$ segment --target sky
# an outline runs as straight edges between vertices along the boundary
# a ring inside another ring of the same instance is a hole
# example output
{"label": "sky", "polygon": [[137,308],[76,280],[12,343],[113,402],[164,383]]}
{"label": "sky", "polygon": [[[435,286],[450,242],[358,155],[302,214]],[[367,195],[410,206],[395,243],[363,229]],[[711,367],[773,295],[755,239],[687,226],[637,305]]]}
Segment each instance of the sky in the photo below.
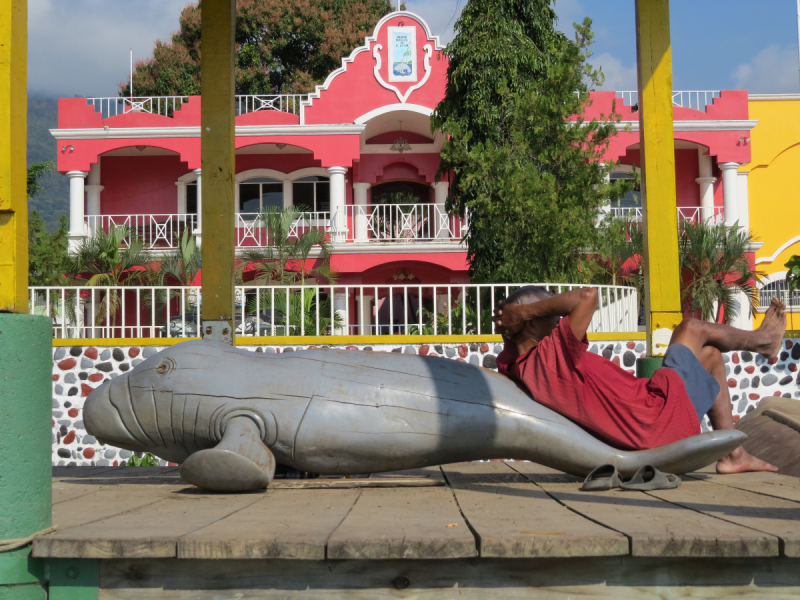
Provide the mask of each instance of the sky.
{"label": "sky", "polygon": [[[178,25],[178,16],[188,0],[29,0],[29,91],[32,95],[55,97],[116,96],[118,83],[128,78],[130,48],[137,60],[150,56],[155,39],[167,40]],[[673,47],[673,87],[677,90],[747,89],[754,93],[800,93],[796,0],[671,0],[671,31]],[[572,23],[588,16],[592,19],[595,36],[593,64],[602,67],[606,77],[603,90],[631,90],[636,88],[634,0],[555,0],[560,30],[572,32]],[[453,38],[455,24],[466,0],[406,0],[407,8],[423,17],[445,44]]]}

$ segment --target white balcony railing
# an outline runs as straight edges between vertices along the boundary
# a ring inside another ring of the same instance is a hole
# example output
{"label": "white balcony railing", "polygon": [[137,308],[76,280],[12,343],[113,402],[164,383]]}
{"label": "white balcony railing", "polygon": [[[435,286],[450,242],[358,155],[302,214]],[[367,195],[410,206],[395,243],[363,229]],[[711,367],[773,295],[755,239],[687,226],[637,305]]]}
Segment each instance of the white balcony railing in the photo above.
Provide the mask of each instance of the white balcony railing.
{"label": "white balcony railing", "polygon": [[108,232],[112,227],[125,227],[130,234],[123,241],[124,246],[130,246],[131,237],[142,241],[145,249],[168,249],[178,247],[178,242],[187,227],[193,232],[197,226],[197,214],[139,214],[137,215],[90,215],[85,217],[87,235],[93,237],[100,231]]}
{"label": "white balcony railing", "polygon": [[[272,287],[240,286],[236,288],[237,309],[234,326],[237,336],[332,335],[493,335],[492,310],[498,300],[504,298],[521,284],[451,285],[419,285],[335,286],[280,286]],[[54,338],[132,338],[197,337],[202,325],[200,318],[202,298],[201,287],[132,287],[29,287],[29,312],[52,317]],[[628,333],[637,331],[639,303],[635,288],[620,286],[596,286],[599,290],[599,305],[590,325],[589,332]],[[556,293],[587,286],[567,284],[540,284]]]}
{"label": "white balcony railing", "polygon": [[[345,207],[347,240],[358,242],[398,242],[423,241],[460,242],[468,227],[468,219],[448,214],[442,206],[434,204],[380,204],[366,206],[350,205]],[[344,224],[336,222],[333,228],[338,231],[344,230]]]}
{"label": "white balcony railing", "polygon": [[[690,108],[701,111],[706,112],[708,105],[713,104],[715,98],[721,97],[720,91],[708,90],[701,90],[697,91],[673,91],[672,97],[674,106],[685,108]],[[616,91],[616,97],[622,99],[625,106],[631,106],[638,105],[638,91]]]}
{"label": "white balcony railing", "polygon": [[789,284],[785,281],[777,281],[766,284],[759,289],[759,310],[765,310],[770,306],[772,299],[776,297],[785,304],[788,309],[792,311],[797,311],[800,307],[800,290],[789,291]]}
{"label": "white balcony railing", "polygon": [[[271,245],[267,231],[259,217],[258,213],[236,213],[236,247],[241,248],[262,248]],[[310,229],[320,229],[327,232],[330,228],[330,212],[303,212],[292,224],[289,231],[289,238],[298,238]]]}
{"label": "white balcony railing", "polygon": [[[148,96],[144,97],[107,97],[87,98],[87,103],[93,105],[95,112],[100,112],[103,119],[131,112],[143,112],[162,115],[171,117],[175,111],[180,109],[183,103],[188,101],[189,96]],[[271,95],[235,95],[235,115],[239,115],[264,110],[273,110],[295,114],[299,114],[300,103],[308,97],[304,94],[275,94]]]}
{"label": "white balcony railing", "polygon": [[188,96],[154,96],[152,97],[109,97],[87,98],[87,103],[94,107],[95,112],[100,112],[103,119],[131,112],[143,112],[168,116],[172,116],[175,111],[181,108],[182,104],[188,100]]}
{"label": "white balcony railing", "polygon": [[235,114],[238,115],[265,110],[273,110],[295,114],[299,114],[301,102],[307,98],[308,94],[276,94],[272,95],[237,95],[235,98]]}
{"label": "white balcony railing", "polygon": [[[641,221],[643,217],[642,207],[611,207],[607,209],[612,216],[630,221]],[[684,221],[698,222],[702,214],[702,207],[677,207],[677,217],[679,222]],[[724,207],[714,207],[713,211],[713,215],[709,220],[714,223],[720,223],[724,221]]]}

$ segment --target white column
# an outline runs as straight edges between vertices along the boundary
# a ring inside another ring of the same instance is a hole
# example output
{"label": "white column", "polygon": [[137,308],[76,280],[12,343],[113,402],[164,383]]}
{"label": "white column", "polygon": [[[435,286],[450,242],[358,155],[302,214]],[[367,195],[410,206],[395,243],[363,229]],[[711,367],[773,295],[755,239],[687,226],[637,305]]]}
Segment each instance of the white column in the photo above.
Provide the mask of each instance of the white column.
{"label": "white column", "polygon": [[359,182],[353,184],[354,192],[354,203],[355,205],[353,214],[354,226],[354,238],[356,242],[364,242],[368,241],[368,221],[367,217],[368,205],[368,191],[372,184]]}
{"label": "white column", "polygon": [[177,190],[177,207],[176,212],[180,215],[186,214],[187,208],[187,182],[180,181],[176,182]]}
{"label": "white column", "polygon": [[701,218],[705,221],[713,218],[714,214],[714,192],[713,185],[716,181],[716,178],[712,176],[712,159],[709,154],[705,154],[698,150],[698,156],[699,176],[696,180],[700,189],[701,213]]}
{"label": "white column", "polygon": [[751,313],[749,300],[746,293],[740,290],[734,293],[733,298],[733,303],[738,312],[737,316],[733,319],[729,319],[729,325],[744,330],[753,330],[753,321]]}
{"label": "white column", "polygon": [[434,196],[435,238],[440,239],[451,239],[449,223],[449,217],[446,210],[446,200],[448,195],[449,183],[445,181],[442,181],[431,184],[434,191]]}
{"label": "white column", "polygon": [[88,215],[97,215],[101,214],[101,198],[100,193],[104,189],[101,184],[99,157],[98,163],[92,164],[88,176],[85,188],[87,195],[87,202],[86,206]]}
{"label": "white column", "polygon": [[740,227],[746,230],[750,229],[749,218],[749,172],[739,172],[737,175],[737,181],[738,187],[737,191],[738,195],[738,211]]}
{"label": "white column", "polygon": [[342,242],[346,240],[347,234],[347,219],[345,201],[346,203],[345,176],[348,170],[344,167],[330,167],[328,170],[330,177],[330,206],[332,226],[331,229],[331,237],[333,242]]}
{"label": "white column", "polygon": [[293,181],[285,178],[282,182],[283,202],[283,207],[286,208],[293,205]]}
{"label": "white column", "polygon": [[86,236],[85,213],[84,209],[85,195],[85,178],[89,173],[81,171],[69,171],[66,174],[69,179],[70,199],[70,217],[69,244],[70,250],[76,249],[81,242]]}
{"label": "white column", "polygon": [[373,317],[372,304],[374,299],[373,295],[364,294],[363,296],[359,295],[355,296],[359,307],[359,335],[373,335],[374,333],[371,329],[373,322]]}
{"label": "white column", "polygon": [[737,190],[738,192],[738,178],[737,171],[739,167],[739,163],[730,162],[719,164],[722,174],[723,190],[724,212],[724,221],[726,225],[731,226],[739,220]]}
{"label": "white column", "polygon": [[334,310],[336,318],[340,325],[335,327],[332,325],[333,335],[347,335],[348,330],[347,315],[347,287],[343,288],[334,288]]}
{"label": "white column", "polygon": [[196,227],[194,232],[195,236],[199,239],[202,232],[202,210],[201,169],[195,169],[194,172],[197,176],[196,185],[197,183],[197,199],[196,204],[197,204]]}

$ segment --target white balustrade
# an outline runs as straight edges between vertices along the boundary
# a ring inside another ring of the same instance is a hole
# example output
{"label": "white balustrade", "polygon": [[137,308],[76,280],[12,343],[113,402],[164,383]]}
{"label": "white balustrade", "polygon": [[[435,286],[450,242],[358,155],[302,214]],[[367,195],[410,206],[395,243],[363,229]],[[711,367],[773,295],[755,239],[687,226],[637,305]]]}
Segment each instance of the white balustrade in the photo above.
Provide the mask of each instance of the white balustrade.
{"label": "white balustrade", "polygon": [[[241,248],[261,248],[266,247],[270,244],[264,223],[260,220],[258,213],[236,213],[236,247]],[[330,231],[330,212],[299,212],[299,217],[293,221],[289,231],[289,238],[298,238],[311,229],[318,229]]]}
{"label": "white balustrade", "polygon": [[301,102],[307,99],[308,94],[275,94],[271,95],[237,95],[235,98],[235,114],[238,115],[265,110],[273,110],[295,114],[299,114]]}
{"label": "white balustrade", "polygon": [[130,234],[123,240],[124,246],[129,246],[132,238],[142,241],[145,249],[164,249],[177,248],[181,237],[188,226],[193,232],[197,223],[197,214],[140,214],[138,215],[87,215],[85,219],[89,236],[94,236],[100,231],[108,232],[112,227],[125,227]]}
{"label": "white balustrade", "polygon": [[759,296],[759,309],[764,311],[770,306],[772,299],[776,297],[785,304],[787,308],[795,310],[800,309],[800,289],[792,291],[789,290],[789,284],[785,281],[776,281],[768,284],[758,290]]}
{"label": "white balustrade", "polygon": [[131,112],[143,112],[168,116],[172,116],[175,111],[180,109],[183,103],[188,101],[189,96],[154,96],[150,97],[109,97],[87,98],[87,103],[93,105],[95,112],[100,112],[103,119]]}
{"label": "white balustrade", "polygon": [[[642,207],[611,207],[607,209],[613,217],[624,219],[630,221],[641,221],[643,217]],[[702,207],[677,207],[677,217],[679,222],[687,220],[693,222],[699,222],[702,212]],[[713,217],[709,220],[713,223],[720,223],[724,221],[724,211],[723,207],[714,207],[713,212]]]}
{"label": "white balustrade", "polygon": [[[492,312],[495,303],[523,284],[418,285],[393,285],[237,286],[236,292],[237,305],[234,328],[237,336],[334,335],[493,335]],[[62,339],[97,338],[199,337],[202,295],[200,286],[108,287],[80,287],[29,287],[29,313],[52,317],[54,337]],[[599,305],[590,325],[589,332],[628,333],[638,331],[639,300],[635,288],[624,286],[596,286],[599,291]],[[537,284],[559,293],[586,286],[574,284]]]}
{"label": "white balustrade", "polygon": [[[706,112],[708,105],[713,104],[715,98],[720,97],[720,91],[710,90],[693,90],[691,91],[673,91],[672,98],[674,106],[694,109],[700,111]],[[616,91],[616,98],[622,99],[625,106],[631,106],[638,105],[638,91]]]}
{"label": "white balustrade", "polygon": [[348,241],[391,242],[428,241],[449,242],[453,241],[460,242],[467,230],[468,219],[448,214],[444,207],[437,204],[381,204],[368,206],[352,205],[345,207],[348,225],[358,221],[364,223],[366,234],[366,240],[356,239],[352,224],[348,226]]}

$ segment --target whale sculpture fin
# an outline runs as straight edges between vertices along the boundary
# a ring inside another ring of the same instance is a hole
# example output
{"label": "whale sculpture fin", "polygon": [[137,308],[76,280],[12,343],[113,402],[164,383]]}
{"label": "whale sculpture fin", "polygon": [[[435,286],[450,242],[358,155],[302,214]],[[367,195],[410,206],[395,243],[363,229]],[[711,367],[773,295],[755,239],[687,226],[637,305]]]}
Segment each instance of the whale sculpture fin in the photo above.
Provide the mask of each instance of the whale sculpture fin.
{"label": "whale sculpture fin", "polygon": [[187,482],[202,488],[216,491],[233,492],[253,491],[266,488],[271,482],[274,476],[276,465],[275,457],[262,441],[260,431],[256,423],[247,416],[238,416],[227,421],[221,441],[213,448],[197,452],[188,457],[181,467],[181,477]]}

